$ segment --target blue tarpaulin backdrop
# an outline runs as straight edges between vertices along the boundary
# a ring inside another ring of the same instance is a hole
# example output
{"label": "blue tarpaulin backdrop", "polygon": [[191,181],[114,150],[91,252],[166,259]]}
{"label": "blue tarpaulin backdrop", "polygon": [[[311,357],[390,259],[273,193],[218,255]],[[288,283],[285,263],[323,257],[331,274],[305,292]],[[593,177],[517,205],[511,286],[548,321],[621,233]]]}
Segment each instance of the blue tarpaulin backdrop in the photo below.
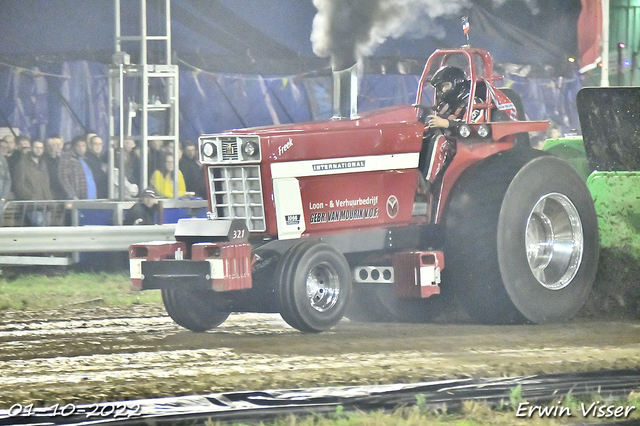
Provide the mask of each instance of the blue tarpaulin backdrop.
{"label": "blue tarpaulin backdrop", "polygon": [[[194,140],[200,135],[234,128],[325,119],[331,116],[331,78],[328,70],[329,60],[313,55],[309,35],[316,10],[311,1],[281,0],[265,2],[261,0],[172,0],[172,30],[174,61],[180,68],[180,138]],[[66,140],[90,128],[106,139],[108,131],[108,97],[107,70],[114,48],[114,8],[112,0],[3,0],[0,4],[2,44],[0,48],[0,126],[11,126],[38,138],[58,133]],[[493,0],[468,2],[474,45],[489,49],[497,62],[533,65],[533,69],[553,72],[506,73],[503,83],[521,94],[528,115],[533,119],[552,119],[566,131],[578,127],[574,96],[580,87],[579,75],[567,67],[566,57],[576,54],[576,23],[580,10],[580,0],[538,2],[543,6],[536,11],[527,6],[531,1],[492,2]],[[406,65],[422,64],[435,48],[458,46],[464,42],[458,16],[439,21],[444,31],[439,37],[406,35],[383,43],[370,58],[360,81],[359,111],[414,101],[420,67]],[[149,27],[152,32],[163,25],[162,16],[156,12],[163,3],[149,0]],[[123,28],[135,28],[138,17],[135,10],[123,14]],[[139,0],[122,0],[123,8],[138,4]]]}
{"label": "blue tarpaulin backdrop", "polygon": [[[180,140],[196,140],[199,135],[236,128],[326,119],[331,116],[331,92],[332,82],[330,77],[270,76],[225,74],[180,70]],[[108,118],[107,65],[84,61],[70,61],[55,67],[60,74],[40,74],[44,69],[23,69],[4,66],[0,72],[0,104],[2,108],[2,126],[18,127],[21,132],[40,138],[59,133],[67,141],[76,135],[93,130],[105,139],[108,134]],[[561,131],[567,132],[579,126],[575,104],[575,95],[581,86],[579,76],[547,78],[526,78],[507,75],[503,83],[517,91],[522,97],[526,112],[531,119],[551,119],[561,126]],[[365,111],[380,107],[414,102],[419,76],[394,74],[365,74],[360,82],[359,111]]]}

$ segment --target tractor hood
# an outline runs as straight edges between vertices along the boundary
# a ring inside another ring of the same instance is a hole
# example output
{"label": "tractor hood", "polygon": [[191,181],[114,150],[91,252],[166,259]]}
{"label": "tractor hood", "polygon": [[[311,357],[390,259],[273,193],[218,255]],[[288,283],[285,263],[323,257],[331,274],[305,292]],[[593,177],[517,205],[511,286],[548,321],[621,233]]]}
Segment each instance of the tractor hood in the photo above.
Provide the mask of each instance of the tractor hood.
{"label": "tractor hood", "polygon": [[[251,140],[256,141],[256,136],[260,139],[260,160],[265,166],[273,162],[301,161],[332,158],[348,158],[377,155],[392,155],[402,153],[418,153],[421,148],[424,129],[424,124],[418,120],[416,108],[411,106],[396,106],[364,113],[355,119],[342,118],[324,121],[260,127],[233,130],[213,135],[204,135],[200,137],[201,147],[207,139],[213,139],[220,152],[224,152],[223,141],[234,146],[231,151],[235,152],[240,150],[237,145],[238,141]],[[204,163],[224,161],[224,154],[219,158],[200,158]],[[257,161],[256,157],[246,161]],[[202,147],[200,152],[203,156]]]}
{"label": "tractor hood", "polygon": [[577,95],[577,104],[586,154],[592,169],[604,171],[635,171],[640,170],[640,87],[623,87],[601,88],[582,88]]}
{"label": "tractor hood", "polygon": [[312,132],[343,131],[365,127],[383,127],[386,125],[408,123],[418,123],[417,116],[415,107],[405,105],[384,108],[360,114],[358,118],[352,120],[336,119],[315,122],[301,123],[295,123],[283,125],[269,126],[233,130],[225,133],[230,135],[249,134],[254,134],[263,137],[288,135],[292,136],[296,134]]}

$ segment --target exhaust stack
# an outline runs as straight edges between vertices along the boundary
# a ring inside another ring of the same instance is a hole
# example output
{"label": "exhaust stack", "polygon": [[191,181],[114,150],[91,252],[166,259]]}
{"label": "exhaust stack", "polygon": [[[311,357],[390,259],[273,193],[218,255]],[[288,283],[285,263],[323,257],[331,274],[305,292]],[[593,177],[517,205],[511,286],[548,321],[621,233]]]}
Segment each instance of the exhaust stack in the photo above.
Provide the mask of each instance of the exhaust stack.
{"label": "exhaust stack", "polygon": [[358,118],[357,111],[358,82],[357,73],[357,63],[348,68],[333,72],[333,115],[332,119],[336,120],[345,119],[353,119]]}

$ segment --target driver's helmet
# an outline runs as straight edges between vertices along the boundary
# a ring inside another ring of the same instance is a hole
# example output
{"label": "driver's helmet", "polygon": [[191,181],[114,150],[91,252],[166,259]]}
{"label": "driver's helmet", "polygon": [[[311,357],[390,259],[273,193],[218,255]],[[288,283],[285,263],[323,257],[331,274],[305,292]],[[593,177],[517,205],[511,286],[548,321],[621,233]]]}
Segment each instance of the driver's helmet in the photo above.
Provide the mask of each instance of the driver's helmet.
{"label": "driver's helmet", "polygon": [[451,66],[444,66],[439,68],[430,80],[436,91],[436,95],[438,102],[452,103],[452,102],[460,97],[462,91],[466,89],[467,78],[463,70],[459,68]]}

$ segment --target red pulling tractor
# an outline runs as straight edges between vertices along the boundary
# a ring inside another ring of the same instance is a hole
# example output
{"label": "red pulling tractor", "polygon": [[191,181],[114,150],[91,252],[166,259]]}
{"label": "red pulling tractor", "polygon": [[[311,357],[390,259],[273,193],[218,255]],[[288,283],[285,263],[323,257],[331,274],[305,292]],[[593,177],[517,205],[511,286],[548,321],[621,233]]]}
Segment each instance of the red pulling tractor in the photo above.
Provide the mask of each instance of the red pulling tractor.
{"label": "red pulling tractor", "polygon": [[[419,84],[416,105],[388,108],[359,115],[346,94],[353,97],[355,74],[347,70],[334,75],[336,115],[331,121],[237,130],[199,137],[200,159],[204,165],[211,209],[206,219],[179,220],[173,241],[135,244],[130,247],[130,273],[135,290],[160,289],[167,312],[177,324],[193,331],[204,331],[220,325],[231,312],[278,312],[290,326],[305,332],[318,332],[331,328],[345,315],[354,320],[383,321],[424,321],[441,312],[454,293],[473,318],[484,323],[555,322],[571,318],[584,303],[592,287],[598,259],[598,227],[593,203],[584,181],[568,163],[529,147],[527,131],[545,131],[547,121],[497,120],[509,99],[518,103],[515,93],[493,87],[497,79],[489,53],[477,48],[438,50],[429,59]],[[429,78],[445,64],[463,68],[471,83],[464,119],[438,139],[425,118],[436,99]]]}

